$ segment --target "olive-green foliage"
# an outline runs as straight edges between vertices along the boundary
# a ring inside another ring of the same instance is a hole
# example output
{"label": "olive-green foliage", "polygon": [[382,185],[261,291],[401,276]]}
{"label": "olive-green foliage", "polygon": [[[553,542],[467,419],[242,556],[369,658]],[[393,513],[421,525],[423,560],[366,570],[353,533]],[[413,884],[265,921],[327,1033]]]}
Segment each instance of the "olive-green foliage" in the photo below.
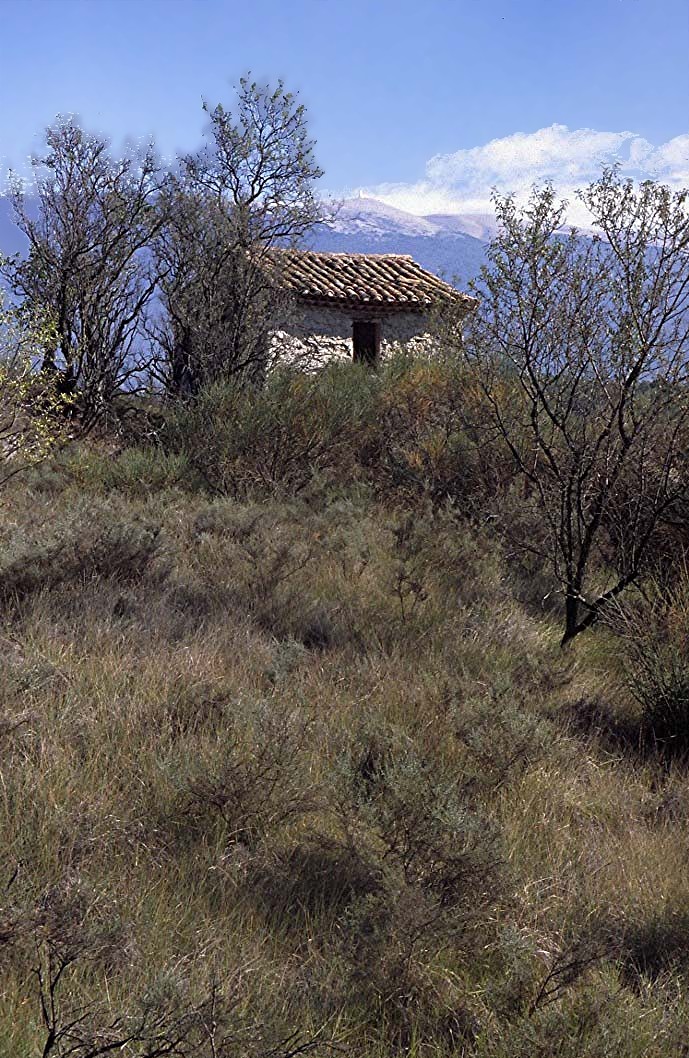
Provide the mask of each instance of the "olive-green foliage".
{"label": "olive-green foliage", "polygon": [[650,578],[642,595],[614,608],[610,616],[611,623],[620,636],[628,664],[628,684],[631,693],[641,706],[645,737],[658,744],[666,754],[684,754],[689,753],[689,659],[687,653],[689,642],[689,582],[686,569],[680,565],[679,577],[669,584]]}
{"label": "olive-green foliage", "polygon": [[116,453],[103,453],[78,451],[70,453],[64,460],[64,469],[75,481],[92,490],[116,491],[137,496],[145,496],[173,488],[192,488],[199,484],[184,453],[169,453],[156,445],[127,447]]}
{"label": "olive-green foliage", "polygon": [[504,890],[505,856],[498,827],[465,795],[455,768],[444,768],[439,758],[423,759],[403,735],[370,729],[352,743],[341,767],[339,814],[348,850],[368,879],[337,919],[337,954],[342,967],[341,989],[368,1010],[370,1018],[384,1018],[389,1032],[399,1045],[409,1046],[414,1037],[451,1041],[453,1032],[439,1013],[436,954],[448,945],[456,958],[465,958],[491,934],[492,914]]}
{"label": "olive-green foliage", "polygon": [[137,579],[150,564],[159,548],[159,526],[139,519],[122,520],[110,504],[88,501],[80,504],[63,520],[55,520],[49,527],[35,533],[15,529],[2,533],[2,556],[0,560],[0,598],[4,601],[20,601],[35,591],[96,578],[111,577],[124,581]]}
{"label": "olive-green foliage", "polygon": [[204,390],[194,401],[169,417],[166,438],[173,450],[182,452],[200,477],[212,491],[237,497],[259,491],[274,491],[291,494],[300,492],[315,475],[326,473],[334,466],[346,462],[368,428],[374,413],[373,395],[377,386],[377,379],[360,367],[351,366],[344,369],[334,367],[314,376],[287,370],[273,372],[263,389],[228,385],[217,385]]}
{"label": "olive-green foliage", "polygon": [[44,344],[54,338],[50,319],[36,311],[33,315],[7,304],[4,291],[0,288],[0,484],[22,471],[35,465],[63,443],[66,437],[65,413],[70,402],[58,394],[34,369],[34,362]]}
{"label": "olive-green foliage", "polygon": [[286,369],[272,373],[263,389],[227,385],[209,387],[190,403],[169,415],[163,440],[170,450],[181,454],[211,491],[236,497],[271,494],[294,495],[315,484],[366,482],[382,491],[428,496],[439,502],[452,496],[463,501],[486,485],[480,451],[462,429],[467,393],[463,374],[455,362],[417,360],[399,354],[374,372],[359,364],[334,364],[314,374]]}

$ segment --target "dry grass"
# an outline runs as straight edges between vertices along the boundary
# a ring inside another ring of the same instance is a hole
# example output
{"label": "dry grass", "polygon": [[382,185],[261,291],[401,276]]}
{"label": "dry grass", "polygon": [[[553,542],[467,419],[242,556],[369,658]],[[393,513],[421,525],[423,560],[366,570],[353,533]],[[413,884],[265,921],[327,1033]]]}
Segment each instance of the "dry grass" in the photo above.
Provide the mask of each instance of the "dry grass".
{"label": "dry grass", "polygon": [[[216,981],[229,998],[227,1054],[288,1053],[290,1034],[356,1055],[596,1056],[672,1056],[687,1052],[686,975],[689,971],[689,794],[684,766],[641,755],[590,720],[599,709],[634,728],[636,714],[610,632],[596,631],[563,658],[552,618],[522,608],[498,543],[447,512],[395,510],[358,494],[239,504],[176,488],[170,466],[150,475],[156,487],[137,490],[99,470],[97,453],[86,453],[3,494],[0,575],[3,609],[0,705],[0,1054],[41,1055],[45,1044],[35,969],[52,949],[75,951],[60,988],[61,1010],[88,1002],[96,1027],[152,995],[168,1019],[198,1008]],[[191,1036],[179,1054],[211,1056],[210,1042]]]}

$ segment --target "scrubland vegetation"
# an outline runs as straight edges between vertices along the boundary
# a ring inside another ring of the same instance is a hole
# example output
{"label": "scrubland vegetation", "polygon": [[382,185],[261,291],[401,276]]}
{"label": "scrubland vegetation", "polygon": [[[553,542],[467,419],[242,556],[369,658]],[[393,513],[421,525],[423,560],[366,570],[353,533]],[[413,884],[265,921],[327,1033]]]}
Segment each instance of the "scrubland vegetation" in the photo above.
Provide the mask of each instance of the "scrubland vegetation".
{"label": "scrubland vegetation", "polygon": [[16,480],[4,490],[0,582],[3,609],[0,1050],[9,1055],[96,1055],[131,1037],[123,1053],[198,1055],[341,1053],[369,1055],[676,1055],[687,1039],[686,975],[689,971],[687,843],[687,579],[682,564],[660,570],[566,650],[561,650],[561,606],[549,565],[516,548],[502,532],[507,503],[524,512],[506,471],[461,431],[469,388],[456,363],[398,360],[374,375],[354,366],[277,377],[259,394],[220,389],[168,418],[130,406],[125,429],[92,435]]}
{"label": "scrubland vegetation", "polygon": [[30,244],[26,259],[1,262],[14,299],[0,313],[0,1054],[33,1057],[290,1058],[299,1054],[487,1058],[667,1058],[689,1053],[689,587],[688,546],[689,296],[687,196],[649,182],[638,189],[608,171],[583,194],[600,237],[568,232],[551,188],[538,189],[523,210],[510,197],[496,203],[500,226],[477,290],[479,306],[469,321],[438,312],[427,356],[395,356],[373,369],[346,363],[311,372],[266,357],[276,283],[260,270],[261,251],[307,230],[320,211],[311,184],[318,174],[301,109],[289,95],[242,82],[237,112],[210,109],[211,145],[163,175],[152,151],[120,161],[71,121],[52,128],[39,170],[37,216],[15,188],[16,217]]}

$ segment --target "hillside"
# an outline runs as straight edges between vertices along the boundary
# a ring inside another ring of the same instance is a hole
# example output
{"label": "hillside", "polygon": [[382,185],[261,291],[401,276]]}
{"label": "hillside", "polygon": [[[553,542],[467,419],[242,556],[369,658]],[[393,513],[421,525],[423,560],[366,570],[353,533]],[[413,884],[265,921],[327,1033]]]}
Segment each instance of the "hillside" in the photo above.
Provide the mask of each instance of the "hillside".
{"label": "hillside", "polygon": [[[330,1055],[514,1058],[558,1054],[567,1058],[667,1058],[682,1053],[689,1023],[683,992],[689,972],[686,764],[645,739],[628,640],[601,624],[561,651],[561,609],[547,565],[514,550],[495,528],[493,485],[482,477],[482,458],[455,432],[439,447],[435,424],[449,389],[444,375],[421,364],[385,374],[381,391],[352,366],[339,374],[336,405],[298,379],[292,395],[256,397],[246,416],[207,404],[162,426],[130,414],[125,432],[93,435],[5,488],[0,533],[1,665],[0,958],[0,1054],[61,1054],[47,1047],[50,1031],[61,1031],[80,1058],[129,1033],[128,1057],[172,1053],[189,1058]],[[686,631],[686,611],[677,609],[670,624]],[[337,411],[348,392],[348,418]]]}

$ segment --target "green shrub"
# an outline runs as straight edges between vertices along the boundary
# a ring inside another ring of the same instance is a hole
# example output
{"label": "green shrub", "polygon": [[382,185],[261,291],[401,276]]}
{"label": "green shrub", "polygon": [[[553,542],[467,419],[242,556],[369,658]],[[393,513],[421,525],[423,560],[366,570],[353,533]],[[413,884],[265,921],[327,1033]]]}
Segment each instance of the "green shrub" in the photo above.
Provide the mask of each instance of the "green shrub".
{"label": "green shrub", "polygon": [[169,453],[158,447],[151,446],[143,448],[126,448],[110,464],[105,476],[104,482],[107,487],[129,492],[136,495],[162,491],[168,488],[183,488],[195,484],[195,479],[190,464],[184,453]]}
{"label": "green shrub", "polygon": [[517,775],[547,755],[553,756],[553,735],[546,722],[527,712],[520,698],[524,691],[507,680],[503,687],[496,686],[482,698],[453,702],[450,719],[450,728],[462,751],[463,763],[463,786],[467,793],[495,792]]}
{"label": "green shrub", "polygon": [[643,733],[669,754],[685,754],[689,752],[689,578],[685,572],[670,586],[654,580],[649,581],[642,596],[635,601],[618,604],[609,615],[610,622],[621,638],[627,661],[627,683],[631,693],[641,706]]}
{"label": "green shrub", "polygon": [[221,500],[201,510],[194,521],[192,532],[193,560],[211,595],[221,595],[225,602],[248,616],[260,627],[280,639],[294,639],[310,647],[326,647],[333,633],[326,609],[304,591],[303,579],[321,554],[321,543],[312,527],[295,510],[267,510],[256,505],[241,507],[228,501]]}
{"label": "green shrub", "polygon": [[381,491],[428,497],[435,503],[451,497],[464,503],[492,487],[486,453],[464,429],[466,402],[473,399],[465,377],[456,363],[400,355],[389,360],[375,372],[359,364],[332,364],[312,374],[290,369],[273,372],[262,389],[223,385],[205,389],[193,401],[169,414],[163,440],[170,451],[184,454],[190,466],[213,492],[239,497],[266,493],[297,494],[314,482],[370,482]]}
{"label": "green shrub", "polygon": [[0,599],[7,601],[12,599],[19,600],[41,589],[53,589],[62,584],[84,581],[96,577],[109,577],[124,581],[137,580],[148,569],[160,547],[160,526],[135,519],[125,521],[117,511],[109,505],[83,502],[70,515],[30,536],[23,532],[11,533],[4,543],[0,571]]}
{"label": "green shrub", "polygon": [[377,385],[376,377],[357,365],[334,365],[313,375],[285,370],[271,374],[264,388],[259,390],[228,385],[216,386],[203,390],[194,401],[169,416],[165,437],[170,450],[183,454],[199,476],[213,492],[239,497],[255,493],[278,492],[289,495],[301,492],[314,476],[351,464],[353,452],[363,441],[367,426],[373,419],[373,399]]}
{"label": "green shrub", "polygon": [[63,468],[75,482],[88,489],[102,491],[121,491],[136,496],[159,492],[169,488],[187,488],[198,486],[199,482],[184,452],[169,452],[156,445],[143,447],[130,447],[116,453],[81,446],[70,453],[63,460]]}
{"label": "green shrub", "polygon": [[440,358],[415,357],[399,354],[387,363],[382,374],[378,414],[377,453],[374,474],[384,488],[410,495],[423,495],[435,503],[451,498],[464,504],[484,491],[486,486],[485,447],[478,446],[465,428],[468,410],[475,400],[475,390],[465,371],[456,361]]}
{"label": "green shrub", "polygon": [[[468,957],[488,936],[496,903],[505,892],[505,864],[500,835],[492,823],[465,800],[455,775],[438,761],[424,760],[403,737],[375,729],[363,732],[341,764],[340,819],[351,855],[368,866],[369,890],[354,898],[338,922],[338,953],[343,966],[342,987],[350,991],[369,1016],[385,1024],[392,1045],[409,1047],[415,1036],[446,1045],[473,1031],[472,1020],[463,1008],[461,996],[438,971],[438,953],[451,947],[454,960]],[[448,1022],[448,1002],[458,1017]]]}
{"label": "green shrub", "polygon": [[177,780],[179,791],[176,814],[185,826],[202,833],[220,823],[225,844],[253,848],[273,832],[313,811],[317,801],[315,785],[305,781],[301,763],[305,758],[313,727],[312,721],[274,701],[268,700],[249,704],[237,702],[226,716],[221,736],[200,747],[193,761],[183,761]]}
{"label": "green shrub", "polygon": [[644,720],[654,739],[670,750],[685,752],[689,750],[689,659],[684,651],[668,643],[656,646],[651,656],[644,650],[644,659],[638,661],[632,688],[634,695],[642,703]]}
{"label": "green shrub", "polygon": [[616,929],[624,979],[634,988],[642,988],[644,978],[654,980],[671,972],[687,974],[689,970],[689,911],[684,907],[666,907],[659,912],[641,921],[619,924]]}

